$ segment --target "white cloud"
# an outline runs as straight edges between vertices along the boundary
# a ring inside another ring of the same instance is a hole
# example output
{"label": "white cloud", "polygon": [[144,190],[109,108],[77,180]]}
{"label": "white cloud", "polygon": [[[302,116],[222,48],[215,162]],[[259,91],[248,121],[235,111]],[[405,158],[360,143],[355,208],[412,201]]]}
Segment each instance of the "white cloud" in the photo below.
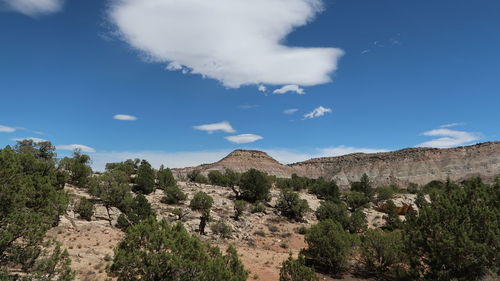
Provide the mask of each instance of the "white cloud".
{"label": "white cloud", "polygon": [[15,141],[16,141],[31,140],[36,143],[43,142],[47,141],[47,140],[39,138],[34,137],[31,137],[27,138],[14,138],[10,140]]}
{"label": "white cloud", "polygon": [[463,131],[453,130],[446,128],[441,128],[422,133],[425,136],[434,137],[438,137],[438,138],[418,144],[417,147],[425,147],[446,148],[464,145],[469,144],[475,141],[480,140],[480,137],[474,133]]}
{"label": "white cloud", "polygon": [[136,49],[140,50],[149,61],[168,63],[176,62],[174,69],[182,66],[191,69],[190,73],[197,74],[220,81],[227,87],[236,88],[242,85],[256,85],[263,84],[278,85],[295,84],[309,86],[331,82],[330,74],[337,69],[338,60],[344,54],[340,48],[311,48],[286,46],[282,44],[289,33],[313,20],[323,8],[322,0],[182,0],[113,0],[108,13],[110,22],[115,25],[122,39]]}
{"label": "white cloud", "polygon": [[17,129],[15,128],[6,126],[0,125],[0,132],[4,132],[9,133],[15,132]]}
{"label": "white cloud", "polygon": [[239,106],[239,108],[244,109],[253,109],[259,107],[259,105],[251,104],[247,104]]}
{"label": "white cloud", "polygon": [[333,112],[332,111],[332,109],[323,107],[324,106],[320,106],[316,108],[311,112],[309,113],[304,115],[305,120],[306,119],[310,119],[319,117],[323,116],[327,113]]}
{"label": "white cloud", "polygon": [[267,87],[263,85],[259,85],[258,87],[258,91],[266,93],[265,92],[267,91]]}
{"label": "white cloud", "polygon": [[234,133],[236,132],[230,124],[229,122],[225,121],[222,122],[209,124],[201,125],[192,127],[197,130],[207,131],[210,135],[211,134],[218,131],[222,131],[228,133]]}
{"label": "white cloud", "polygon": [[114,115],[113,118],[117,120],[126,121],[134,121],[138,119],[136,116],[129,115],[123,114],[116,114],[118,115]]}
{"label": "white cloud", "polygon": [[290,115],[294,114],[299,110],[297,109],[287,109],[282,112],[285,114]]}
{"label": "white cloud", "polygon": [[231,142],[239,144],[251,143],[259,140],[263,139],[263,137],[258,135],[252,134],[242,134],[238,135],[225,137],[225,139]]}
{"label": "white cloud", "polygon": [[297,85],[286,85],[282,87],[273,91],[274,94],[284,94],[288,92],[295,92],[295,93],[300,95],[305,94],[305,92],[303,88],[301,88]]}
{"label": "white cloud", "polygon": [[72,144],[68,145],[58,145],[57,144],[56,149],[60,150],[64,150],[73,151],[77,149],[82,150],[80,151],[90,153],[94,153],[97,151],[93,148],[85,145],[77,144]]}
{"label": "white cloud", "polygon": [[449,128],[453,127],[462,126],[466,124],[464,123],[451,123],[449,124],[441,125],[440,128]]}
{"label": "white cloud", "polygon": [[0,0],[4,2],[8,10],[14,11],[30,16],[34,16],[50,14],[58,12],[63,8],[64,0]]}

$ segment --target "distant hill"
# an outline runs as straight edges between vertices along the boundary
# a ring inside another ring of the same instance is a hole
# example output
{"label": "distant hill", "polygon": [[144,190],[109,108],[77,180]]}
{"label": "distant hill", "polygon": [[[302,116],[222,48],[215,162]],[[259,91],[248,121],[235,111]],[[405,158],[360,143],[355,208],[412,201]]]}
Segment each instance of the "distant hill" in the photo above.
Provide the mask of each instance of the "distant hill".
{"label": "distant hill", "polygon": [[206,174],[211,170],[221,170],[230,169],[234,171],[241,172],[254,168],[279,177],[290,177],[293,173],[313,178],[323,177],[329,179],[335,179],[341,187],[348,187],[350,182],[359,180],[362,174],[366,173],[375,185],[394,184],[406,187],[409,183],[424,184],[434,180],[445,180],[449,178],[453,180],[460,180],[474,176],[479,176],[488,181],[500,174],[500,142],[488,142],[469,146],[443,149],[431,148],[410,148],[391,152],[375,153],[368,154],[358,153],[335,157],[316,158],[288,165],[281,164],[264,152],[253,150],[236,150],[218,162],[199,166],[173,170],[177,177],[185,176],[188,172],[196,169]]}

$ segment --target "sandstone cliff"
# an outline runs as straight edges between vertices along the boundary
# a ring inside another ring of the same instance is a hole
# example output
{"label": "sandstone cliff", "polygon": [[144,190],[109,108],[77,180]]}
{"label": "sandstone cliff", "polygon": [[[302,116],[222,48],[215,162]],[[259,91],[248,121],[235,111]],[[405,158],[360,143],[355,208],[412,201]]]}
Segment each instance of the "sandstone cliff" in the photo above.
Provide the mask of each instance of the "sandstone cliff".
{"label": "sandstone cliff", "polygon": [[211,170],[220,170],[231,169],[238,172],[243,172],[251,168],[257,169],[279,177],[290,177],[293,173],[313,178],[323,177],[329,179],[335,179],[341,187],[348,187],[350,182],[359,180],[363,173],[367,174],[375,185],[394,184],[406,187],[409,183],[424,184],[434,180],[444,180],[448,177],[453,180],[460,180],[474,176],[480,176],[488,181],[500,174],[500,142],[488,142],[474,145],[447,149],[425,148],[411,148],[391,152],[367,154],[359,153],[336,157],[317,158],[289,165],[283,165],[269,156],[265,152],[249,150],[236,150],[223,159],[215,163],[195,167],[180,169],[174,169],[174,173],[179,177],[196,168],[206,174]]}

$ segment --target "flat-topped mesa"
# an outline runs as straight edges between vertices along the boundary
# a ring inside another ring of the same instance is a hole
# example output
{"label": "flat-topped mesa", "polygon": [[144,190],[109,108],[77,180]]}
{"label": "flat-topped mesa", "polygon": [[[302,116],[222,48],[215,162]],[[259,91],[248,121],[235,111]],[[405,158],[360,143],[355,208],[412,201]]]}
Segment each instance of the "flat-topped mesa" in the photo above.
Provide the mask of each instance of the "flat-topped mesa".
{"label": "flat-topped mesa", "polygon": [[222,159],[214,163],[181,169],[173,169],[174,174],[179,178],[193,170],[198,170],[204,174],[208,174],[209,171],[218,170],[222,172],[229,169],[239,173],[245,172],[251,169],[256,169],[278,177],[290,177],[293,172],[292,168],[280,163],[263,151],[237,149],[232,152]]}
{"label": "flat-topped mesa", "polygon": [[348,187],[350,182],[358,180],[365,172],[375,185],[395,184],[406,187],[409,183],[425,184],[433,180],[444,180],[448,178],[458,181],[475,176],[479,176],[488,181],[500,174],[500,142],[490,142],[473,145],[446,149],[428,148],[411,148],[390,152],[367,154],[359,153],[335,157],[326,157],[313,159],[289,165],[297,174],[314,178],[323,177],[336,180],[341,187]]}

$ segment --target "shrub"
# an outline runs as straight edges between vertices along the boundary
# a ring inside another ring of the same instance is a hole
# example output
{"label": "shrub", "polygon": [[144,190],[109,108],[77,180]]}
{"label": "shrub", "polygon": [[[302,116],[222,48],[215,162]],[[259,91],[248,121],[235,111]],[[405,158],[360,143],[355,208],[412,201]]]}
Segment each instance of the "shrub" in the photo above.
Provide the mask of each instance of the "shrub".
{"label": "shrub", "polygon": [[110,275],[116,277],[118,281],[140,280],[147,281],[161,280],[170,281],[193,281],[216,280],[241,281],[247,280],[248,274],[238,257],[236,250],[231,245],[224,255],[219,248],[202,241],[196,235],[190,235],[180,223],[172,226],[165,220],[157,221],[152,217],[139,224],[129,228],[124,238],[116,248],[113,262],[109,269]]}
{"label": "shrub", "polygon": [[373,189],[370,182],[369,177],[365,174],[363,174],[358,182],[352,182],[351,185],[351,190],[363,193],[370,198],[372,197],[373,193]]}
{"label": "shrub", "polygon": [[311,227],[307,234],[305,236],[305,240],[308,246],[308,247],[304,252],[307,258],[309,258],[317,268],[323,271],[336,274],[345,270],[347,266],[347,262],[353,245],[353,239],[349,233],[345,231],[339,223],[329,219],[322,221]]}
{"label": "shrub", "polygon": [[205,233],[205,227],[210,218],[210,210],[213,204],[213,198],[207,194],[203,192],[197,192],[193,198],[190,203],[190,207],[191,209],[196,211],[200,211],[202,215],[201,214],[199,229],[200,234],[204,235]]}
{"label": "shrub", "polygon": [[183,201],[187,199],[187,195],[176,185],[172,186],[170,186],[166,187],[164,191],[165,195],[162,200],[164,202],[170,204],[177,204],[181,201]]}
{"label": "shrub", "polygon": [[339,202],[340,202],[340,192],[338,187],[335,181],[326,181],[323,179],[318,179],[310,188],[310,192],[316,195],[318,198],[330,201]]}
{"label": "shrub", "polygon": [[160,168],[157,173],[157,184],[159,188],[164,189],[170,186],[175,186],[177,182],[176,181],[172,173],[172,171],[168,168],[165,169],[163,165],[161,165]]}
{"label": "shrub", "polygon": [[267,201],[269,196],[270,184],[267,175],[264,173],[254,169],[250,169],[250,170],[242,174],[240,181],[240,198],[250,202],[263,201]]}
{"label": "shrub", "polygon": [[367,228],[367,221],[366,216],[361,209],[356,209],[351,215],[349,219],[349,225],[348,229],[350,233],[359,233],[365,231]]}
{"label": "shrub", "polygon": [[79,187],[83,188],[87,187],[90,180],[92,174],[92,170],[90,166],[91,160],[88,155],[82,154],[80,150],[75,150],[71,158],[67,157],[63,158],[60,162],[60,167],[69,172],[69,182]]}
{"label": "shrub", "polygon": [[75,207],[75,212],[79,214],[81,218],[90,221],[92,217],[94,214],[94,204],[89,200],[85,198],[81,198],[78,202]]}
{"label": "shrub", "polygon": [[307,201],[299,197],[298,193],[292,191],[288,189],[282,190],[278,199],[276,207],[280,211],[282,215],[291,219],[298,220],[302,220],[304,214],[309,210],[309,206]]}
{"label": "shrub", "polygon": [[316,216],[318,220],[332,220],[337,222],[341,224],[343,228],[348,229],[350,220],[349,216],[348,211],[345,205],[341,203],[337,203],[329,201],[322,201],[319,207],[316,211]]}
{"label": "shrub", "polygon": [[383,201],[391,199],[396,191],[396,188],[393,186],[380,186],[382,187],[377,187],[375,191],[377,195],[377,201]]}
{"label": "shrub", "polygon": [[228,185],[228,181],[226,178],[220,171],[216,170],[213,170],[208,173],[208,179],[210,183],[210,184],[215,185],[222,186],[226,186]]}
{"label": "shrub", "polygon": [[355,191],[351,191],[346,194],[346,202],[349,208],[354,211],[358,208],[366,206],[370,201],[370,199],[363,193]]}
{"label": "shrub", "polygon": [[261,202],[256,202],[253,206],[251,212],[252,213],[261,213],[265,212],[266,208],[265,204]]}
{"label": "shrub", "polygon": [[135,196],[125,211],[125,212],[120,215],[117,222],[117,227],[122,228],[120,229],[125,229],[131,225],[135,225],[138,224],[149,217],[155,217],[156,215],[154,211],[152,210],[151,205],[147,199],[141,194]]}
{"label": "shrub", "polygon": [[360,254],[361,262],[367,272],[373,274],[380,276],[387,274],[384,279],[389,279],[389,277],[395,278],[395,274],[400,265],[406,261],[405,257],[403,240],[400,232],[388,232],[377,229],[375,230],[369,230],[361,237],[360,250]]}
{"label": "shrub", "polygon": [[221,236],[223,238],[230,238],[233,231],[232,227],[224,222],[223,221],[219,221],[213,224],[212,223],[211,229],[214,234],[217,235]]}
{"label": "shrub", "polygon": [[305,259],[303,255],[299,254],[298,258],[294,260],[291,254],[288,259],[283,262],[280,271],[280,277],[279,281],[317,281],[319,280],[314,271],[310,268],[305,265]]}
{"label": "shrub", "polygon": [[142,160],[137,172],[137,176],[135,179],[135,185],[134,190],[139,193],[144,194],[149,194],[153,192],[155,188],[155,175],[154,171],[151,166],[146,160]]}
{"label": "shrub", "polygon": [[386,203],[387,207],[385,211],[388,214],[383,217],[387,223],[384,225],[384,229],[391,230],[393,230],[398,229],[402,227],[403,223],[399,217],[396,206],[392,200],[388,200]]}
{"label": "shrub", "polygon": [[128,177],[126,173],[118,169],[116,169],[105,173],[98,177],[91,183],[89,191],[92,195],[99,198],[105,206],[106,208],[115,207],[119,208],[120,210],[124,211],[130,203],[132,199],[132,195],[130,189],[128,181]]}
{"label": "shrub", "polygon": [[195,182],[196,178],[200,173],[200,171],[198,170],[194,170],[190,171],[187,175],[188,180],[192,182]]}
{"label": "shrub", "polygon": [[466,181],[460,186],[451,183],[444,187],[444,192],[431,193],[431,200],[420,209],[418,215],[412,214],[407,217],[404,234],[406,247],[412,260],[411,267],[416,270],[415,275],[421,275],[427,280],[480,280],[488,270],[499,273],[500,231],[498,224],[500,220],[500,205],[498,204],[500,196],[500,182],[491,185],[483,184],[479,178]]}
{"label": "shrub", "polygon": [[178,208],[172,210],[172,214],[173,214],[177,216],[177,220],[182,220],[182,219],[186,214],[182,209]]}
{"label": "shrub", "polygon": [[234,202],[235,220],[239,220],[240,217],[243,213],[246,208],[247,204],[247,202],[242,200],[237,200]]}

